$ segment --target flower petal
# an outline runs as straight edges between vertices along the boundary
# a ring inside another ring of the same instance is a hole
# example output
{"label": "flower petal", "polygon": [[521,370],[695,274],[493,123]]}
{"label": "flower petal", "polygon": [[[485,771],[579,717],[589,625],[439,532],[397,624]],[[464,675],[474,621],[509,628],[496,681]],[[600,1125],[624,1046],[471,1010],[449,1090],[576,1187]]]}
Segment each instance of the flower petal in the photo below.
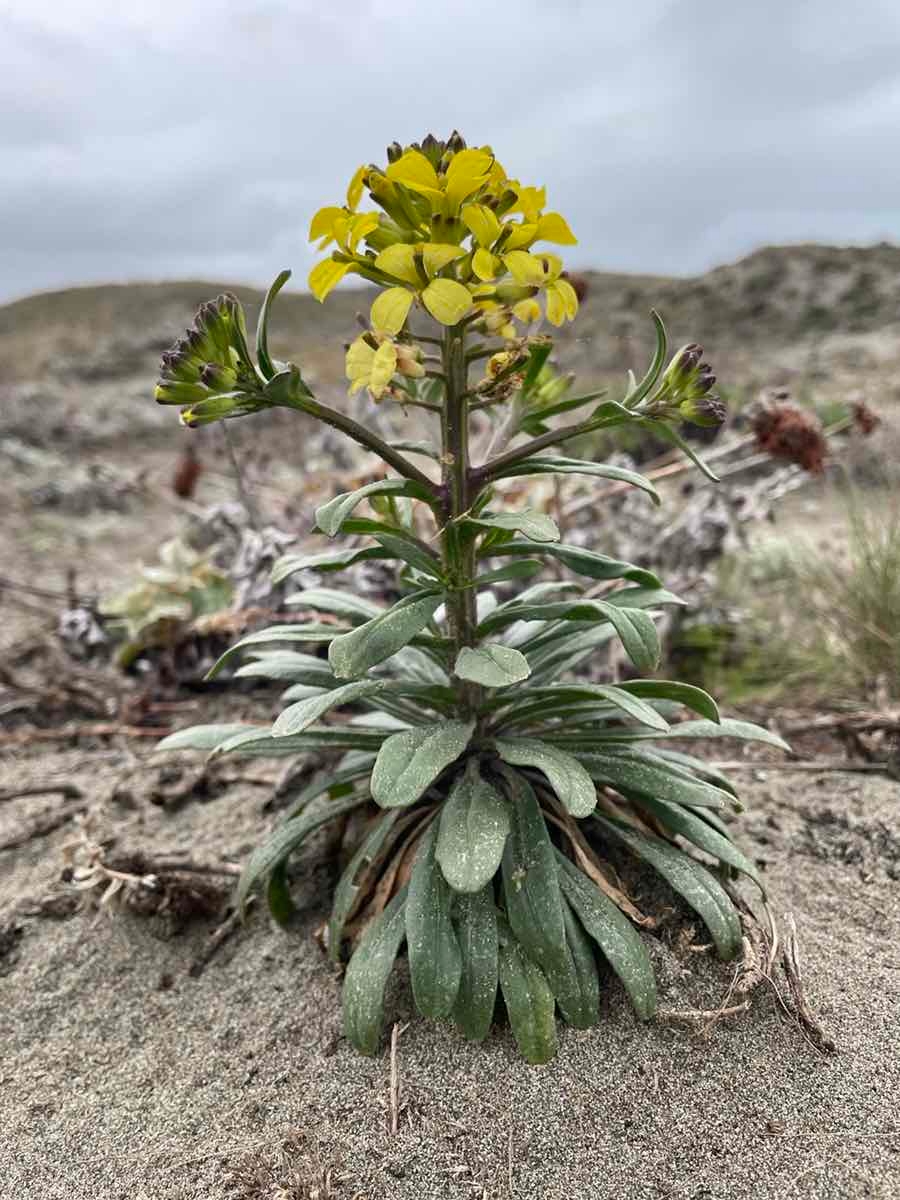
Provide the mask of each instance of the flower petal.
{"label": "flower petal", "polygon": [[393,277],[412,284],[418,287],[422,285],[415,263],[415,249],[412,245],[405,243],[396,243],[382,250],[375,258],[375,266],[380,270]]}
{"label": "flower petal", "polygon": [[322,303],[330,292],[350,270],[354,268],[354,264],[337,262],[330,258],[317,264],[311,271],[308,278],[308,285],[313,295]]}
{"label": "flower petal", "polygon": [[477,204],[467,204],[461,212],[461,219],[480,246],[486,248],[492,246],[499,236],[501,231],[500,222],[492,210],[485,205]]}
{"label": "flower petal", "polygon": [[361,200],[364,184],[364,178],[368,168],[364,165],[361,165],[354,174],[347,189],[347,205],[351,210],[355,210]]}
{"label": "flower petal", "polygon": [[539,259],[523,250],[516,250],[503,255],[503,262],[517,283],[528,285],[539,285],[545,282],[545,272]]}
{"label": "flower petal", "polygon": [[369,384],[369,391],[375,399],[380,399],[395,372],[397,363],[397,353],[392,341],[387,341],[380,346],[373,359]]}
{"label": "flower petal", "polygon": [[578,297],[574,287],[568,280],[560,278],[556,282],[555,286],[562,297],[565,305],[566,316],[569,320],[573,320],[577,314],[579,307]]}
{"label": "flower petal", "polygon": [[345,358],[345,369],[346,375],[353,385],[351,389],[351,394],[367,383],[371,372],[372,362],[375,356],[375,351],[361,335],[353,341],[347,351]]}
{"label": "flower petal", "polygon": [[564,217],[560,213],[550,212],[539,217],[537,224],[537,235],[535,240],[549,242],[561,245],[572,245],[577,244],[577,239],[572,232]]}
{"label": "flower petal", "polygon": [[487,180],[493,163],[493,155],[486,150],[471,148],[456,153],[450,161],[446,174],[445,191],[452,204],[457,205],[473,193]]}
{"label": "flower petal", "polygon": [[438,176],[430,162],[420,151],[408,150],[386,168],[387,177],[415,189],[439,189]]}
{"label": "flower petal", "polygon": [[423,264],[427,275],[430,279],[451,262],[465,254],[462,247],[447,244],[431,243],[425,243],[422,247]]}
{"label": "flower petal", "polygon": [[479,248],[474,254],[472,262],[472,268],[475,274],[480,280],[485,281],[496,279],[503,271],[503,263],[501,259],[485,248]]}
{"label": "flower petal", "polygon": [[559,326],[563,324],[566,319],[566,303],[557,283],[551,283],[546,290],[546,312],[547,318],[552,325]]}
{"label": "flower petal", "polygon": [[516,318],[522,322],[527,324],[538,320],[541,315],[541,311],[540,306],[534,298],[529,298],[518,302],[513,307],[513,312]]}
{"label": "flower petal", "polygon": [[399,333],[407,318],[413,299],[412,293],[402,287],[392,287],[380,294],[371,306],[370,319],[372,329],[377,332],[393,335]]}
{"label": "flower petal", "polygon": [[509,252],[530,246],[537,236],[538,227],[537,223],[525,223],[521,224],[507,223],[504,228],[511,229],[504,242],[504,248]]}
{"label": "flower petal", "polygon": [[334,206],[322,207],[314,216],[310,224],[309,235],[309,241],[314,241],[323,237],[330,239],[334,236],[333,229],[336,221],[347,216],[346,209]]}
{"label": "flower petal", "polygon": [[429,284],[422,295],[423,302],[430,313],[440,324],[447,326],[455,325],[467,315],[472,306],[472,296],[466,287],[459,283],[448,279],[436,279]]}

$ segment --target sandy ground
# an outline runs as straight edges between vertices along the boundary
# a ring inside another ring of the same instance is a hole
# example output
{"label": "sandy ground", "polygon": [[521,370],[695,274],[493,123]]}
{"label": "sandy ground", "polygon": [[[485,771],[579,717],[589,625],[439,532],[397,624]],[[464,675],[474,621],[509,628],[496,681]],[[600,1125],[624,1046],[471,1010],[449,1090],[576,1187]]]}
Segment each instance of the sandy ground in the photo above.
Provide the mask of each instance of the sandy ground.
{"label": "sandy ground", "polygon": [[[719,1200],[900,1196],[900,1059],[896,1053],[900,991],[900,838],[896,835],[900,786],[885,779],[845,775],[797,776],[768,771],[747,784],[744,845],[764,864],[777,913],[793,912],[801,936],[807,993],[839,1051],[829,1057],[810,1047],[767,989],[757,991],[751,1011],[718,1025],[707,1037],[676,1023],[636,1024],[617,985],[609,982],[600,1027],[583,1033],[563,1028],[559,1056],[549,1067],[531,1068],[517,1058],[510,1034],[501,1024],[481,1047],[413,1015],[402,969],[391,986],[387,1020],[400,1022],[400,1131],[390,1133],[388,1048],[373,1059],[360,1058],[340,1036],[339,982],[311,935],[324,911],[329,878],[312,846],[296,883],[302,914],[296,930],[284,933],[259,910],[196,978],[188,972],[212,925],[205,920],[174,936],[164,917],[26,916],[22,907],[59,887],[61,845],[71,838],[72,826],[0,855],[0,911],[22,927],[18,940],[0,960],[0,1126],[0,1194],[4,1199],[159,1200],[235,1197],[257,1200],[529,1198]],[[241,782],[173,814],[148,802],[160,765],[144,752],[138,766],[123,751],[21,750],[0,764],[0,787],[70,778],[93,800],[107,797],[117,780],[129,795],[104,809],[101,828],[121,846],[170,851],[191,847],[202,859],[241,858],[260,834],[265,789]],[[652,940],[664,1010],[717,1005],[728,990],[732,969],[675,948],[672,934]],[[0,841],[62,801],[33,796],[0,805]]]}

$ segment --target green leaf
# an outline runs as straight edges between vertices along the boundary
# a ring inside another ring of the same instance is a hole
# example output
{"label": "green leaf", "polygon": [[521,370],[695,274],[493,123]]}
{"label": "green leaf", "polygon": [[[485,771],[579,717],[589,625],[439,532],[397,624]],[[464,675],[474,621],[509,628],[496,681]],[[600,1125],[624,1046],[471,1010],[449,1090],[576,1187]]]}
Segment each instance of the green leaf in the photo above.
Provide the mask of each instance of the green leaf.
{"label": "green leaf", "polygon": [[252,652],[252,660],[241,665],[234,673],[234,678],[261,678],[327,688],[335,685],[335,681],[326,661],[320,658],[294,651],[280,650]]}
{"label": "green leaf", "polygon": [[416,542],[389,534],[382,533],[375,535],[378,542],[391,557],[397,559],[435,579],[441,580],[440,560]]}
{"label": "green leaf", "polygon": [[548,1062],[555,1056],[557,1049],[557,1037],[554,1010],[554,996],[543,973],[516,942],[511,940],[501,941],[499,949],[499,982],[514,1036],[520,1052],[529,1063],[540,1065]]}
{"label": "green leaf", "polygon": [[256,353],[259,366],[267,380],[272,378],[276,373],[276,368],[269,355],[267,337],[269,316],[272,304],[279,292],[291,277],[291,270],[283,270],[278,275],[268,290],[259,314],[256,336]]}
{"label": "green leaf", "polygon": [[507,512],[467,518],[467,523],[476,525],[480,527],[521,533],[533,542],[555,542],[559,540],[559,531],[554,521],[548,515],[532,510],[525,510],[521,512]]}
{"label": "green leaf", "polygon": [[556,996],[561,1013],[567,1022],[577,1029],[587,1029],[596,1024],[599,1018],[599,980],[593,947],[567,901],[563,895],[563,910],[568,951],[571,957],[574,985],[569,994]]}
{"label": "green leaf", "polygon": [[644,1020],[650,1020],[655,1013],[657,996],[655,978],[650,960],[641,938],[619,908],[606,896],[567,858],[557,851],[561,887],[566,899],[571,905],[588,934],[596,943],[623,985],[637,1015]]}
{"label": "green leaf", "polygon": [[627,716],[651,728],[665,732],[669,727],[667,721],[651,706],[636,698],[624,686],[583,684],[575,686],[561,685],[550,687],[524,688],[514,694],[514,702],[503,716],[503,724],[518,724],[534,718],[546,720],[559,716],[561,711],[573,719],[582,720],[579,709],[583,707],[589,713],[595,711],[608,719],[616,715],[610,708],[618,709]]}
{"label": "green leaf", "polygon": [[724,774],[716,769],[709,763],[701,758],[665,747],[654,746],[654,752],[657,757],[668,760],[737,797],[737,789],[730,779]]}
{"label": "green leaf", "polygon": [[650,481],[638,473],[605,464],[565,457],[533,457],[499,472],[495,478],[517,477],[548,474],[578,474],[604,478],[630,484],[648,493],[657,505],[661,502],[658,491]]}
{"label": "green leaf", "polygon": [[437,860],[449,885],[457,892],[470,893],[480,891],[494,876],[499,867],[510,826],[509,809],[501,795],[481,777],[476,759],[471,759],[464,774],[457,778],[441,812],[436,851]]}
{"label": "green leaf", "polygon": [[431,442],[425,441],[415,441],[403,440],[395,441],[392,439],[391,444],[394,449],[407,453],[416,454],[428,457],[436,462],[440,462],[440,455]]}
{"label": "green leaf", "polygon": [[512,808],[512,820],[502,859],[503,889],[507,916],[516,939],[545,972],[556,995],[572,985],[572,965],[566,950],[563,911],[556,871],[553,846],[548,833],[545,819],[534,792],[527,780],[516,772],[505,772],[504,777]]}
{"label": "green leaf", "polygon": [[638,697],[648,699],[670,700],[688,707],[702,716],[718,724],[721,720],[718,708],[714,699],[701,689],[685,683],[652,680],[630,680],[617,685],[619,689]]}
{"label": "green leaf", "polygon": [[523,739],[496,739],[495,745],[501,758],[510,765],[532,767],[542,772],[547,778],[551,787],[565,807],[573,816],[582,818],[592,813],[597,803],[595,786],[589,774],[577,759],[567,753],[534,738]]}
{"label": "green leaf", "polygon": [[335,638],[329,649],[329,662],[336,678],[354,678],[362,675],[368,670],[389,658],[419,634],[427,625],[441,603],[441,595],[429,592],[417,592],[401,601],[386,612],[353,630]]}
{"label": "green leaf", "polygon": [[316,722],[321,716],[332,709],[376,694],[384,689],[386,683],[375,680],[365,680],[346,684],[324,694],[312,696],[293,704],[282,712],[274,723],[271,732],[273,737],[282,737],[301,733]]}
{"label": "green leaf", "polygon": [[465,647],[461,649],[455,663],[454,672],[457,677],[489,687],[504,687],[525,680],[531,674],[527,658],[514,648],[498,644],[487,644],[477,648]]}
{"label": "green leaf", "polygon": [[352,751],[341,764],[328,775],[317,777],[297,794],[285,816],[285,822],[299,815],[315,799],[326,794],[332,799],[339,799],[349,792],[349,785],[370,774],[374,756],[357,753],[355,759]]}
{"label": "green leaf", "polygon": [[700,720],[683,722],[672,726],[666,736],[667,739],[688,738],[731,738],[758,741],[791,753],[791,747],[778,735],[756,724],[729,718],[722,718],[718,723]]}
{"label": "green leaf", "polygon": [[565,413],[590,403],[606,394],[607,389],[601,389],[593,392],[561,400],[548,406],[539,408],[527,413],[522,421],[522,429],[533,435],[548,432],[549,427],[546,423],[551,417]]}
{"label": "green leaf", "polygon": [[288,926],[296,913],[296,907],[291,896],[287,876],[287,864],[285,859],[271,870],[266,890],[266,900],[271,915],[278,925],[284,927]]}
{"label": "green leaf", "polygon": [[233,753],[251,757],[282,757],[315,750],[349,749],[378,750],[387,735],[379,731],[369,731],[351,727],[335,728],[321,727],[288,736],[273,737],[270,728],[256,727],[255,730],[236,735],[217,746],[211,752],[210,757]]}
{"label": "green leaf", "polygon": [[582,575],[592,580],[630,580],[645,587],[655,588],[660,586],[660,582],[653,573],[631,563],[624,563],[615,558],[608,558],[603,554],[597,554],[592,550],[582,550],[581,546],[536,545],[528,541],[506,541],[502,546],[491,546],[489,553],[491,558],[516,554],[544,554],[567,567],[577,575]]}
{"label": "green leaf", "polygon": [[285,604],[290,607],[309,608],[352,619],[369,620],[382,614],[386,611],[381,605],[349,593],[327,588],[310,588],[286,597]]}
{"label": "green leaf", "polygon": [[270,645],[278,643],[305,642],[327,642],[343,631],[340,627],[315,623],[301,624],[274,625],[246,636],[229,648],[217,661],[204,677],[206,681],[213,679],[229,661],[250,646]]}
{"label": "green leaf", "polygon": [[248,895],[259,882],[268,876],[275,866],[286,859],[314,832],[322,826],[368,802],[368,797],[364,794],[333,801],[313,812],[304,812],[279,826],[269,838],[254,849],[245,865],[238,882],[235,903],[237,908],[243,911]]}
{"label": "green leaf", "polygon": [[400,732],[389,737],[380,748],[372,774],[371,786],[373,799],[384,808],[405,807],[417,801],[444,770],[462,754],[468,744],[475,726],[475,721],[452,720]]}
{"label": "green leaf", "polygon": [[552,343],[549,339],[544,342],[533,342],[528,347],[528,360],[522,381],[521,390],[526,395],[531,391],[539,379],[541,372],[553,349]]}
{"label": "green leaf", "polygon": [[405,911],[408,890],[405,886],[392,900],[366,931],[349,962],[345,976],[343,991],[343,1022],[345,1035],[355,1048],[366,1055],[373,1055],[377,1049],[383,1023],[384,988],[406,934]]}
{"label": "green leaf", "polygon": [[647,395],[655,383],[663,367],[667,350],[667,334],[661,318],[655,310],[651,310],[651,318],[653,322],[656,336],[656,345],[653,359],[648,370],[640,382],[631,389],[626,396],[623,403],[627,408],[632,409]]}
{"label": "green leaf", "polygon": [[702,850],[751,878],[765,895],[765,886],[757,868],[733,843],[729,838],[710,826],[704,819],[680,805],[645,796],[636,798],[637,802],[657,818],[669,831],[682,836]]}
{"label": "green leaf", "polygon": [[642,417],[641,424],[645,427],[681,449],[693,463],[711,482],[718,483],[719,479],[692,447],[690,443],[673,428],[665,422]]}
{"label": "green leaf", "polygon": [[381,813],[371,824],[370,828],[345,869],[335,889],[329,923],[328,944],[329,956],[335,963],[339,961],[345,925],[349,916],[355,909],[360,889],[360,881],[378,857],[393,831],[400,813],[395,811]]}
{"label": "green leaf", "polygon": [[250,731],[258,733],[262,727],[245,724],[210,724],[189,727],[169,735],[158,742],[154,749],[167,751],[184,750],[195,750],[210,751],[239,734]]}
{"label": "green leaf", "polygon": [[648,795],[678,803],[685,803],[703,807],[720,808],[734,804],[734,796],[681,770],[650,752],[623,747],[614,749],[609,745],[601,750],[592,749],[579,752],[578,757],[588,770],[594,780],[613,787]]}
{"label": "green leaf", "polygon": [[406,911],[406,932],[411,981],[416,1006],[423,1016],[442,1019],[450,1014],[458,993],[462,967],[461,951],[451,919],[452,893],[437,864],[435,857],[437,826],[433,821],[420,845],[410,879]]}
{"label": "green leaf", "polygon": [[628,656],[637,668],[643,670],[654,670],[658,667],[661,655],[660,643],[656,627],[651,617],[642,610],[624,608],[598,601],[598,605],[604,612],[616,631]]}
{"label": "green leaf", "polygon": [[459,988],[451,1015],[467,1039],[479,1042],[486,1037],[492,1022],[498,983],[498,939],[497,918],[492,887],[489,883],[480,891],[457,896],[453,917],[462,960],[462,967]]}
{"label": "green leaf", "polygon": [[319,571],[337,571],[350,566],[359,561],[383,557],[378,547],[365,547],[341,550],[335,549],[308,555],[285,555],[276,561],[271,572],[270,579],[273,585],[278,585],[292,575],[304,570]]}
{"label": "green leaf", "polygon": [[491,584],[532,577],[537,574],[543,569],[543,565],[539,560],[526,558],[497,569],[482,573],[477,576],[475,581],[478,588],[482,588]]}
{"label": "green leaf", "polygon": [[385,479],[368,484],[352,492],[340,494],[316,510],[316,526],[323,533],[330,537],[336,536],[346,520],[357,506],[366,498],[373,495],[398,495],[423,500],[430,499],[429,493],[423,486],[412,481],[397,479]]}
{"label": "green leaf", "polygon": [[602,829],[624,842],[634,854],[649,863],[698,914],[707,926],[721,959],[732,959],[739,951],[742,943],[741,924],[731,900],[709,870],[666,841],[630,828],[620,822],[597,816],[597,820]]}

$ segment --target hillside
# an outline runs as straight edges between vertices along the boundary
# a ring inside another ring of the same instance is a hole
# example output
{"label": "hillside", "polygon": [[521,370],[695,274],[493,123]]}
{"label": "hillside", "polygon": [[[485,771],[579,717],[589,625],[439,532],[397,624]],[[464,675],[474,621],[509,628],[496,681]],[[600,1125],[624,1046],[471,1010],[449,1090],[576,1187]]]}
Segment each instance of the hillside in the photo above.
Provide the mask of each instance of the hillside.
{"label": "hillside", "polygon": [[[649,348],[647,312],[653,306],[663,314],[675,343],[689,339],[703,342],[726,390],[751,391],[766,383],[821,387],[832,393],[864,388],[883,395],[885,387],[895,388],[893,367],[900,355],[900,247],[882,244],[864,249],[809,245],[767,248],[698,277],[682,279],[597,272],[586,273],[590,292],[576,323],[560,332],[560,360],[591,382],[618,376],[628,367],[639,369]],[[124,413],[148,430],[159,426],[161,415],[152,404],[137,408],[138,401],[149,398],[159,354],[190,321],[198,303],[226,288],[237,291],[253,319],[262,296],[259,290],[214,282],[182,281],[169,283],[97,286],[36,295],[0,307],[0,360],[3,364],[1,432],[41,439],[44,416],[53,426],[65,413],[100,440],[121,430]],[[347,289],[335,293],[324,307],[302,292],[282,294],[272,329],[276,354],[303,362],[305,374],[334,397],[342,387],[342,347],[354,331],[354,314],[367,307],[367,292]],[[35,427],[33,400],[42,401],[42,422]]]}

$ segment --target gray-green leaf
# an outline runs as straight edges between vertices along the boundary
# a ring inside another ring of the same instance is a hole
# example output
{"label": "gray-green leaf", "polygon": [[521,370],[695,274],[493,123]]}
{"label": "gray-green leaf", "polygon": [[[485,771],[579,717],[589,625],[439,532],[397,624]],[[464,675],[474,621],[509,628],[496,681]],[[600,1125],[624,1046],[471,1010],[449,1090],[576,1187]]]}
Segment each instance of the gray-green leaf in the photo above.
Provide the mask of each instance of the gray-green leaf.
{"label": "gray-green leaf", "polygon": [[410,879],[406,910],[406,933],[412,988],[417,1008],[424,1017],[443,1018],[450,1014],[458,993],[462,966],[461,952],[451,918],[452,893],[437,864],[435,857],[437,827],[433,822],[421,843]]}
{"label": "gray-green leaf", "polygon": [[424,498],[428,495],[421,486],[405,480],[395,479],[387,479],[368,484],[352,492],[340,494],[316,510],[316,524],[319,530],[330,537],[336,536],[345,520],[363,500],[372,495],[402,495]]}
{"label": "gray-green leaf", "polygon": [[475,648],[465,647],[461,649],[455,663],[454,673],[460,678],[489,687],[502,687],[525,680],[530,674],[530,668],[526,657],[520,652],[511,647],[496,643]]}
{"label": "gray-green leaf", "polygon": [[534,542],[557,542],[560,536],[558,528],[553,520],[547,515],[534,510],[525,510],[517,513],[511,512],[484,515],[477,518],[468,518],[469,523],[485,528],[517,532]]}
{"label": "gray-green leaf", "polygon": [[362,1053],[372,1055],[376,1052],[383,1023],[384,988],[406,934],[405,913],[407,890],[405,886],[392,900],[366,931],[349,962],[345,975],[343,991],[343,1018],[344,1032],[349,1041]]}
{"label": "gray-green leaf", "polygon": [[454,1019],[466,1038],[475,1041],[483,1040],[491,1027],[498,983],[498,938],[497,919],[492,886],[487,885],[481,891],[458,896],[454,910],[454,921],[462,957],[462,968],[459,988],[452,1013]]}
{"label": "gray-green leaf", "polygon": [[419,727],[399,732],[389,737],[380,748],[372,774],[371,787],[373,799],[384,808],[405,807],[417,801],[444,770],[463,753],[471,737],[476,722],[452,720],[438,724]]}
{"label": "gray-green leaf", "polygon": [[383,681],[371,680],[364,680],[346,684],[328,692],[303,699],[284,710],[275,721],[271,731],[273,737],[288,736],[302,732],[312,725],[323,715],[332,709],[373,695],[383,690],[386,685]]}
{"label": "gray-green leaf", "polygon": [[499,951],[499,980],[514,1036],[520,1052],[529,1063],[539,1065],[549,1062],[557,1052],[557,1040],[553,994],[543,973],[515,941],[509,940],[501,943]]}
{"label": "gray-green leaf", "polygon": [[355,678],[389,658],[413,639],[424,629],[441,603],[441,596],[436,593],[418,593],[401,601],[385,613],[349,632],[335,638],[329,649],[329,662],[335,676],[342,679]]}
{"label": "gray-green leaf", "polygon": [[156,750],[174,751],[179,750],[197,750],[210,751],[242,733],[253,732],[260,733],[260,727],[246,724],[215,724],[194,726],[178,731],[165,737],[155,746]]}
{"label": "gray-green leaf", "polygon": [[457,892],[470,893],[479,891],[491,880],[499,867],[510,825],[509,808],[501,795],[480,776],[477,762],[472,758],[464,774],[457,779],[441,812],[436,852],[437,860],[449,885]]}
{"label": "gray-green leaf", "polygon": [[533,738],[511,739],[496,739],[496,747],[502,759],[511,765],[534,767],[546,776],[551,787],[565,807],[574,816],[580,818],[588,816],[596,806],[596,789],[589,773],[575,757],[555,747]]}

